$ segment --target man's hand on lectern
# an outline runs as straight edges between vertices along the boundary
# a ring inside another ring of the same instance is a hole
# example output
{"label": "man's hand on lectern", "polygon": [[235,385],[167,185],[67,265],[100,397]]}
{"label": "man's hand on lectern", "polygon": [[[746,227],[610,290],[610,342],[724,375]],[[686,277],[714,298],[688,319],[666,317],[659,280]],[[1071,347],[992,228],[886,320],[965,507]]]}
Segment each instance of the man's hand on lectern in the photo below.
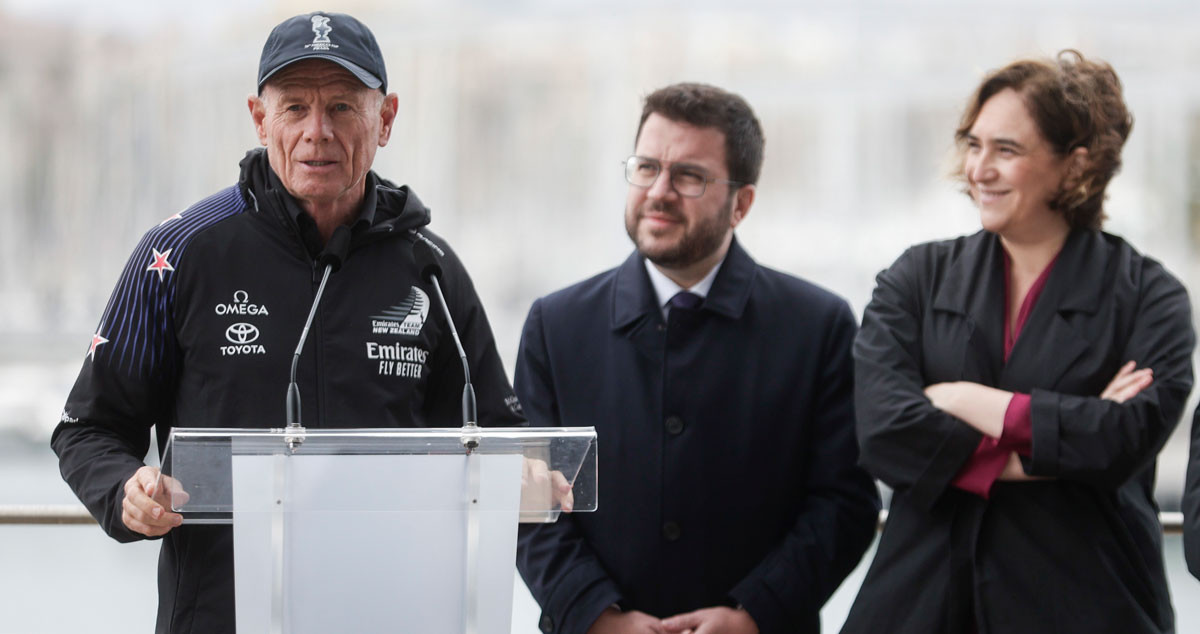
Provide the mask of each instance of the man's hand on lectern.
{"label": "man's hand on lectern", "polygon": [[170,511],[172,496],[180,503],[187,501],[187,495],[176,480],[168,476],[161,476],[158,467],[143,466],[125,483],[124,490],[122,521],[132,531],[151,537],[162,536],[175,527],[182,524],[182,515]]}
{"label": "man's hand on lectern", "polygon": [[572,486],[561,472],[550,470],[546,462],[538,459],[525,458],[523,462],[521,507],[522,511],[537,511],[552,510],[556,505],[564,512],[571,512],[573,508],[573,497]]}

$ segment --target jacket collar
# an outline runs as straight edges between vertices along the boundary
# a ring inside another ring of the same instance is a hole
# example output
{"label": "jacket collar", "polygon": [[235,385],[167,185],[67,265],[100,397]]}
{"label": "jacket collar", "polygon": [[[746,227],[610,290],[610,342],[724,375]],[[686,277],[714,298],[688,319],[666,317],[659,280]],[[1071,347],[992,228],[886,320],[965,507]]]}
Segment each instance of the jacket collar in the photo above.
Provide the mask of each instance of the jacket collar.
{"label": "jacket collar", "polygon": [[[996,298],[1000,300],[999,311],[1003,312],[1003,267],[1001,261],[1002,246],[997,235],[986,231],[981,231],[965,239],[963,249],[950,263],[942,284],[935,297],[933,305],[935,309],[969,315],[981,322],[985,317],[984,312],[994,312]],[[1105,244],[1100,231],[1077,229],[1069,234],[1047,283],[1040,302],[1048,300],[1058,309],[1094,313],[1098,308],[1103,290],[1101,286],[1104,276],[1099,274],[1106,267]]]}
{"label": "jacket collar", "polygon": [[[1027,392],[1036,387],[1054,386],[1091,344],[1077,317],[1098,312],[1102,296],[1108,247],[1101,233],[1091,230],[1075,230],[1067,238],[1044,288],[1006,364],[1003,357],[1003,335],[1005,303],[1004,270],[999,237],[982,231],[963,240],[961,250],[950,262],[933,303],[933,309],[961,314],[970,324],[963,340],[953,344],[961,347],[964,360],[962,378],[1015,391]],[[1038,350],[1052,350],[1053,355],[1038,354]]]}
{"label": "jacket collar", "polygon": [[[1104,292],[1104,280],[1108,278],[1103,273],[1110,263],[1108,255],[1109,247],[1101,232],[1096,230],[1077,229],[1070,234],[1055,266],[1055,270],[1051,272],[1051,278],[1058,277],[1056,287],[1060,298],[1058,304],[1059,309],[1083,312],[1093,314],[1098,311]],[[1046,281],[1048,286],[1053,279]]]}
{"label": "jacket collar", "polygon": [[[641,319],[657,316],[661,320],[661,314],[656,295],[645,269],[642,256],[636,250],[616,269],[611,325],[614,330],[620,330]],[[724,261],[700,309],[717,313],[732,319],[740,318],[748,300],[757,265],[734,237]]]}
{"label": "jacket collar", "polygon": [[[430,211],[407,186],[398,186],[370,170],[366,176],[366,188],[359,215],[351,225],[354,234],[352,245],[366,242],[407,229],[415,229],[429,224],[431,217]],[[302,225],[314,222],[286,190],[268,163],[265,148],[256,148],[247,152],[240,164],[239,186],[248,204],[257,211],[267,211],[285,225],[299,232]]]}

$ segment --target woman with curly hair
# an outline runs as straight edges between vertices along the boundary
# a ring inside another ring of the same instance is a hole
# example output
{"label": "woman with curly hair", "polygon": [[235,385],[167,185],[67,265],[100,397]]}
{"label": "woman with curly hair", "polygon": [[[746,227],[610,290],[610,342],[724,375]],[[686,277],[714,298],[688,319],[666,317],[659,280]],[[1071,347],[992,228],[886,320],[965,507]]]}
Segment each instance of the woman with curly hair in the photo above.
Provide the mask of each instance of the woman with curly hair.
{"label": "woman with curly hair", "polygon": [[982,230],[972,235],[912,247],[880,275],[855,345],[857,426],[863,466],[894,489],[889,520],[843,633],[1174,632],[1174,619],[1166,582],[1156,504],[1152,498],[1156,456],[1178,422],[1192,383],[1193,332],[1187,291],[1169,272],[1118,237],[1100,231],[1106,187],[1120,166],[1120,151],[1133,126],[1117,75],[1108,64],[1067,50],[1054,59],[1018,61],[988,75],[971,98],[956,133],[962,182],[979,211]]}

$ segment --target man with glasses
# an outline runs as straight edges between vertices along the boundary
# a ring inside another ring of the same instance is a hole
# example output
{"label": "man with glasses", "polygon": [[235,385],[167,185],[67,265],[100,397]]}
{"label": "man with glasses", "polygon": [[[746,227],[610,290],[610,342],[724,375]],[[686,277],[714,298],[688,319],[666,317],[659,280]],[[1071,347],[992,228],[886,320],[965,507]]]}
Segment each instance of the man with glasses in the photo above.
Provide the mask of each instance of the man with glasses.
{"label": "man with glasses", "polygon": [[633,154],[623,165],[629,188],[624,221],[637,250],[619,267],[535,301],[523,331],[514,387],[533,425],[594,425],[599,436],[599,510],[593,514],[561,517],[557,523],[521,528],[517,567],[543,610],[540,627],[545,632],[819,632],[819,609],[859,560],[873,536],[879,499],[871,478],[855,464],[851,345],[857,326],[846,302],[804,281],[757,265],[733,236],[754,201],[763,152],[763,131],[747,103],[738,96],[708,85],[677,84],[656,91],[646,98]]}

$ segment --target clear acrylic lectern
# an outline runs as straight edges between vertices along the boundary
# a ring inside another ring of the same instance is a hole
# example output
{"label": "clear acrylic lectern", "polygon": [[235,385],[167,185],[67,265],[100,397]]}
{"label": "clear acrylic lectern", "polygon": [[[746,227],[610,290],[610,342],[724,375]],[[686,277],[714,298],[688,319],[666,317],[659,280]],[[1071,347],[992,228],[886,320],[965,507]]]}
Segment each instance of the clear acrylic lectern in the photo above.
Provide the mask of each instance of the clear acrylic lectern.
{"label": "clear acrylic lectern", "polygon": [[239,632],[317,633],[338,632],[396,632],[489,634],[510,632],[517,522],[554,522],[561,511],[584,512],[596,510],[596,433],[589,428],[336,429],[173,429],[164,453],[159,496],[189,524],[232,524],[234,533],[236,619]]}

